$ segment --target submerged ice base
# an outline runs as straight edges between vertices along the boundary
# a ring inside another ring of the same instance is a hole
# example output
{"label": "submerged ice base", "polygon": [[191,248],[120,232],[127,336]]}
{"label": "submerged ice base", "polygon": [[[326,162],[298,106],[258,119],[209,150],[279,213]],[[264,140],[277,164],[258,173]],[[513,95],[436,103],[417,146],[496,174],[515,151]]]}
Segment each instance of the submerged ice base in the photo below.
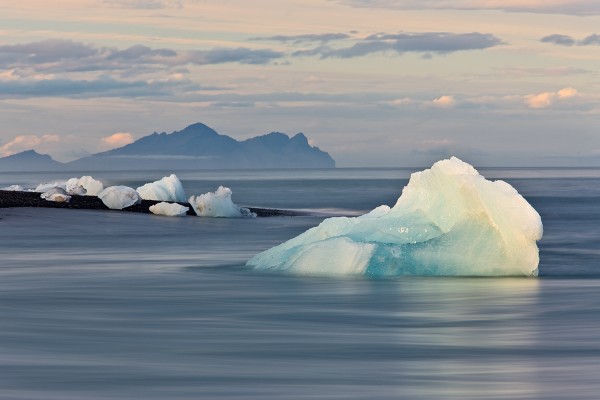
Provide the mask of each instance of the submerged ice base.
{"label": "submerged ice base", "polygon": [[470,165],[454,157],[435,163],[430,169],[412,174],[408,184],[394,207],[381,206],[362,216],[354,218],[340,217],[327,219],[318,226],[280,245],[256,255],[246,264],[257,269],[281,271],[298,274],[331,275],[361,275],[384,276],[409,275],[434,276],[500,276],[537,275],[539,257],[536,241],[541,238],[543,230],[540,214],[511,186],[503,181],[488,181]]}

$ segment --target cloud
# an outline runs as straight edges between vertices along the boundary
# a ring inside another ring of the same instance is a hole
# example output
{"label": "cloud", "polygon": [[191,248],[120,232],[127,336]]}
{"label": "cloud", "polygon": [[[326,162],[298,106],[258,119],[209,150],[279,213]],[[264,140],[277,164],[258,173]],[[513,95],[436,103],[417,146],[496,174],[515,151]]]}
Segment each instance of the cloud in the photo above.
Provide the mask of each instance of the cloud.
{"label": "cloud", "polygon": [[243,64],[267,64],[272,60],[280,58],[286,55],[282,52],[266,49],[257,49],[259,50],[245,48],[218,48],[207,51],[197,51],[189,52],[185,58],[189,63],[199,65],[228,63],[235,62]]}
{"label": "cloud", "polygon": [[497,69],[504,75],[512,77],[529,77],[533,76],[540,77],[546,77],[550,76],[554,77],[574,75],[588,74],[592,72],[591,70],[581,68],[566,66],[561,66],[557,67],[546,67],[538,68],[516,67],[505,67]]}
{"label": "cloud", "polygon": [[152,10],[170,8],[183,8],[183,0],[102,0],[101,3],[107,6],[112,7],[118,8],[141,9],[148,9]]}
{"label": "cloud", "polygon": [[326,45],[311,49],[294,52],[292,56],[319,56],[323,58],[335,57],[340,58],[347,58],[358,57],[378,52],[395,52],[401,54],[406,52],[431,53],[445,54],[459,51],[484,49],[502,44],[501,40],[493,35],[475,32],[462,34],[443,32],[430,32],[426,33],[410,33],[388,34],[383,33],[372,35],[349,47],[341,48],[335,48]]}
{"label": "cloud", "polygon": [[583,15],[596,15],[600,14],[600,3],[596,0],[485,0],[338,0],[342,3],[353,7],[376,8],[405,9],[462,10],[496,10],[512,12],[520,12],[550,14]]}
{"label": "cloud", "polygon": [[126,73],[133,70],[140,69],[144,71],[162,71],[166,68],[179,68],[189,65],[201,65],[231,63],[250,64],[266,64],[276,59],[283,57],[285,53],[268,49],[232,48],[215,48],[207,50],[177,50],[166,48],[152,48],[139,44],[123,49],[108,47],[98,47],[93,45],[61,39],[49,39],[43,41],[21,44],[0,46],[0,64],[6,69],[31,70],[35,72],[58,73],[106,71]]}
{"label": "cloud", "polygon": [[111,149],[124,146],[133,142],[134,140],[133,135],[128,132],[120,132],[101,138],[101,144],[103,148]]}
{"label": "cloud", "polygon": [[90,95],[107,97],[111,96],[128,97],[133,97],[153,95],[163,95],[172,93],[175,89],[185,87],[189,89],[198,89],[200,88],[186,81],[182,82],[175,80],[155,81],[138,80],[134,81],[118,80],[108,77],[102,77],[91,80],[75,80],[66,78],[46,79],[27,79],[0,81],[0,98],[39,96],[73,96]]}
{"label": "cloud", "polygon": [[88,59],[99,54],[101,50],[90,45],[63,39],[48,39],[43,41],[22,44],[8,45],[4,45],[0,46],[0,63],[6,67],[7,65],[38,64],[49,63],[67,60]]}
{"label": "cloud", "polygon": [[350,35],[343,33],[325,33],[323,34],[312,34],[290,35],[279,35],[267,37],[258,37],[252,38],[249,40],[262,41],[276,41],[284,43],[291,42],[295,43],[312,42],[327,42],[347,39],[351,37]]}
{"label": "cloud", "polygon": [[592,34],[580,40],[577,40],[572,37],[567,35],[557,34],[553,34],[544,37],[540,39],[541,42],[564,46],[575,46],[573,45],[581,46],[600,45],[600,35],[596,34]]}
{"label": "cloud", "polygon": [[572,98],[578,95],[578,91],[572,87],[568,87],[560,90],[556,92],[544,92],[536,94],[531,94],[524,97],[524,101],[529,108],[536,109],[541,109],[549,107],[555,103],[555,102]]}
{"label": "cloud", "polygon": [[433,104],[440,107],[446,108],[450,108],[455,106],[456,105],[456,101],[454,97],[452,96],[447,95],[443,95],[433,100]]}
{"label": "cloud", "polygon": [[29,150],[46,143],[52,142],[56,142],[60,141],[60,137],[58,135],[50,134],[49,134],[39,136],[35,135],[20,135],[16,137],[4,145],[0,146],[0,157],[4,157],[24,151]]}
{"label": "cloud", "polygon": [[578,42],[578,45],[584,46],[591,45],[600,45],[600,35],[596,34],[592,34]]}
{"label": "cloud", "polygon": [[576,41],[570,36],[558,34],[553,34],[544,37],[540,39],[541,42],[546,43],[550,43],[563,46],[571,46],[575,45]]}

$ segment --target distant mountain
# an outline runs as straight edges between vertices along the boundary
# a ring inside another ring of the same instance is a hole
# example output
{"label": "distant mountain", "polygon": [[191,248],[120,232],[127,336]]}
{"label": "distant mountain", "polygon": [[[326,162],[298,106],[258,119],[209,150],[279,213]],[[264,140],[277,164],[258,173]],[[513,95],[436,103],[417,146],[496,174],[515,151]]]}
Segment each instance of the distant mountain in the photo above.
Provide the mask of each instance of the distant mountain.
{"label": "distant mountain", "polygon": [[242,141],[238,141],[226,135],[222,135],[202,123],[196,123],[180,131],[176,131],[170,134],[162,133],[153,133],[123,147],[85,157],[67,164],[69,169],[88,170],[101,170],[192,169],[279,168],[335,168],[335,162],[329,154],[309,144],[307,139],[301,132],[291,138],[282,133],[276,132]]}
{"label": "distant mountain", "polygon": [[55,171],[64,169],[64,164],[54,160],[48,155],[40,154],[33,150],[26,151],[9,156],[0,158],[0,171]]}

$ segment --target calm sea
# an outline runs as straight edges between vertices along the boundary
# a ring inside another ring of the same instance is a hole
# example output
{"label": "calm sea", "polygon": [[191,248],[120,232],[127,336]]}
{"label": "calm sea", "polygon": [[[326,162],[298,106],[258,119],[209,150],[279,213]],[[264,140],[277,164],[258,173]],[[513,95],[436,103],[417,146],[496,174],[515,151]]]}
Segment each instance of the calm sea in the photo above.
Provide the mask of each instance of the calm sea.
{"label": "calm sea", "polygon": [[[171,218],[120,212],[48,209],[0,209],[0,399],[532,399],[598,399],[600,394],[600,169],[480,169],[485,177],[508,180],[542,215],[545,231],[540,247],[540,278],[404,278],[388,279],[299,277],[251,272],[242,266],[251,256],[317,225],[324,217],[282,217],[247,219]],[[358,214],[382,204],[393,205],[413,169],[340,169],[310,171],[86,172],[64,174],[0,172],[0,187],[16,184],[34,186],[43,181],[91,174],[108,185],[121,184],[135,187],[174,172],[180,177],[188,194],[200,194],[224,185],[233,189],[233,200],[240,205],[310,210],[323,214]]]}

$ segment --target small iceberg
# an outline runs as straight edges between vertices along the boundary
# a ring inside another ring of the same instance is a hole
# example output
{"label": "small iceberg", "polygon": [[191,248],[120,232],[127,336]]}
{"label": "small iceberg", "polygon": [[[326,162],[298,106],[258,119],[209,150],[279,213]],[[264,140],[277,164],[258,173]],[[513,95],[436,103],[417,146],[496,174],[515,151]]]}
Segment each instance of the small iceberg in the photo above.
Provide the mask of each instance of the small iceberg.
{"label": "small iceberg", "polygon": [[141,199],[138,193],[132,188],[125,186],[111,186],[104,189],[98,196],[109,209],[120,210],[141,202]]}
{"label": "small iceberg", "polygon": [[80,178],[72,178],[67,181],[65,186],[67,193],[72,194],[78,195],[97,196],[102,192],[104,188],[102,183],[95,179],[90,176],[83,176]]}
{"label": "small iceberg", "polygon": [[146,184],[136,189],[142,199],[169,202],[186,202],[186,194],[180,181],[175,174],[171,174],[171,175],[154,182]]}
{"label": "small iceberg", "polygon": [[185,216],[189,210],[189,207],[183,206],[179,204],[175,203],[160,202],[156,204],[149,207],[150,212],[156,215],[169,216],[174,216],[178,217]]}
{"label": "small iceberg", "polygon": [[321,224],[282,244],[254,256],[247,264],[259,270],[281,271],[295,274],[395,276],[402,275],[442,276],[535,276],[538,272],[539,255],[536,241],[541,239],[543,231],[542,221],[538,213],[512,186],[503,181],[488,181],[470,165],[454,157],[435,163],[430,169],[412,174],[409,182],[394,207],[381,206],[362,216],[353,218],[341,217],[325,219]]}
{"label": "small iceberg", "polygon": [[69,202],[71,198],[64,189],[58,187],[54,187],[45,192],[40,195],[41,198],[52,202]]}
{"label": "small iceberg", "polygon": [[33,188],[33,192],[37,192],[42,193],[49,191],[51,189],[56,188],[60,188],[66,191],[66,181],[57,181],[53,182],[47,182],[39,184],[34,190]]}
{"label": "small iceberg", "polygon": [[256,215],[246,208],[234,204],[231,198],[232,192],[229,188],[220,186],[215,192],[210,192],[197,196],[192,196],[188,199],[190,204],[198,216],[209,217],[255,217]]}

